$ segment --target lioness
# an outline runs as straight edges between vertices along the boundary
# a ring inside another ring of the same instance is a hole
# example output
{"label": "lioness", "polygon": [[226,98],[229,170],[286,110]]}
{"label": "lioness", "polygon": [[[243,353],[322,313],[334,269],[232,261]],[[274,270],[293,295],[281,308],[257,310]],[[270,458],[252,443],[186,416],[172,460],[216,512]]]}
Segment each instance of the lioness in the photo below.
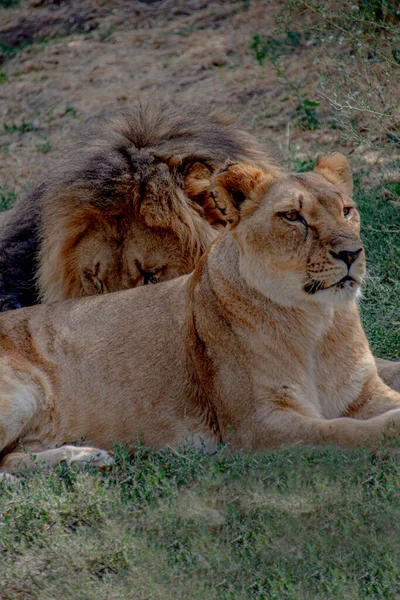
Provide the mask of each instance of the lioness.
{"label": "lioness", "polygon": [[[132,445],[138,437],[145,444],[158,449],[190,439],[212,449],[217,442],[228,441],[233,449],[260,450],[284,444],[302,443],[376,446],[391,423],[400,424],[400,404],[400,395],[382,383],[360,323],[356,301],[365,271],[365,257],[359,234],[359,215],[350,197],[351,175],[345,157],[337,153],[320,161],[313,173],[287,174],[273,168],[267,172],[245,164],[231,164],[212,178],[212,192],[230,224],[191,274],[151,287],[4,313],[0,320],[0,447],[3,451],[2,470],[12,472],[31,461],[29,455],[16,452],[18,442],[49,464],[92,461],[99,465],[112,462],[107,452],[117,440]],[[60,445],[83,437],[104,450]]]}

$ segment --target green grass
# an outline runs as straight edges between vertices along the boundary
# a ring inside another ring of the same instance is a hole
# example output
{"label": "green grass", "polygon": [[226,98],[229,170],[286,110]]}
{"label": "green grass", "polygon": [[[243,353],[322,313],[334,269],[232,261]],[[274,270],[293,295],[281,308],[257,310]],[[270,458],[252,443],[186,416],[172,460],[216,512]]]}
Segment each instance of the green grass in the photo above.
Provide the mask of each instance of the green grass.
{"label": "green grass", "polygon": [[[400,210],[387,200],[382,186],[369,190],[362,189],[357,177],[355,183],[355,196],[362,218],[362,235],[366,252],[369,277],[364,290],[364,297],[361,303],[361,311],[363,324],[373,351],[377,355],[392,359],[400,359]],[[392,186],[392,193],[397,193],[396,184]]]}
{"label": "green grass", "polygon": [[4,123],[3,125],[4,129],[5,132],[10,134],[16,132],[24,133],[34,131],[35,129],[33,122],[29,121],[22,120],[21,124],[13,123],[12,124],[8,124]]}
{"label": "green grass", "polygon": [[399,462],[382,454],[374,457],[365,451],[347,452],[296,448],[254,457],[243,455],[230,456],[222,449],[212,458],[185,446],[180,451],[149,452],[141,448],[132,462],[121,450],[117,453],[118,463],[112,474],[80,473],[63,466],[48,474],[27,474],[20,488],[4,488],[1,496],[3,505],[0,515],[0,596],[2,600],[51,598],[80,600],[149,599],[238,599],[326,599],[395,598],[400,591],[400,521],[398,517]]}
{"label": "green grass", "polygon": [[[117,466],[111,473],[79,472],[64,466],[47,473],[26,472],[17,487],[0,489],[0,600],[142,600],[236,600],[391,599],[400,597],[400,578],[399,459],[381,452],[374,456],[364,450],[351,452],[331,449],[293,448],[253,457],[241,454],[230,457],[222,448],[212,457],[185,446],[178,451],[151,452],[141,447],[132,460],[123,449],[117,449]],[[399,358],[400,284],[399,211],[385,197],[382,186],[366,190],[356,176],[355,197],[361,210],[370,277],[361,306],[364,325],[374,352],[390,358]],[[15,193],[0,191],[0,210],[13,201]],[[302,168],[309,169],[313,163],[307,162]],[[394,183],[390,192],[398,192]]]}
{"label": "green grass", "polygon": [[20,3],[20,0],[0,0],[0,7],[5,8],[14,8],[19,7]]}
{"label": "green grass", "polygon": [[17,196],[15,191],[8,188],[8,186],[0,186],[0,212],[9,209],[13,204],[16,200]]}
{"label": "green grass", "polygon": [[50,140],[49,140],[37,145],[36,148],[37,151],[43,153],[47,153],[51,151],[52,149],[52,145]]}

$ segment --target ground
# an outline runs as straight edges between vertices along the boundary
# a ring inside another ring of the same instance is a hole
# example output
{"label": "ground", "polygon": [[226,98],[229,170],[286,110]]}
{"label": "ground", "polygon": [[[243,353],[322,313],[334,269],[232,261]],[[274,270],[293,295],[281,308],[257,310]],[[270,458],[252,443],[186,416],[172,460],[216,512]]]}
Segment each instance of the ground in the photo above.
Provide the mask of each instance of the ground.
{"label": "ground", "polygon": [[[267,147],[272,145],[292,169],[310,170],[318,155],[339,149],[348,156],[355,174],[355,194],[362,216],[369,275],[361,308],[363,323],[375,354],[392,359],[400,359],[400,23],[396,2],[375,0],[323,3],[295,0],[270,1],[150,0],[146,1],[98,0],[0,0],[0,210],[8,207],[34,180],[45,178],[53,160],[62,154],[83,120],[95,113],[147,96],[186,100],[194,104],[206,101],[229,109]],[[256,457],[227,455],[223,448],[212,458],[188,447],[177,452],[138,452],[133,460],[117,449],[117,466],[112,473],[78,472],[63,466],[52,473],[26,473],[18,487],[0,489],[0,600],[32,599],[227,598],[400,598],[398,507],[400,481],[397,458],[385,453],[326,451],[292,449]]]}

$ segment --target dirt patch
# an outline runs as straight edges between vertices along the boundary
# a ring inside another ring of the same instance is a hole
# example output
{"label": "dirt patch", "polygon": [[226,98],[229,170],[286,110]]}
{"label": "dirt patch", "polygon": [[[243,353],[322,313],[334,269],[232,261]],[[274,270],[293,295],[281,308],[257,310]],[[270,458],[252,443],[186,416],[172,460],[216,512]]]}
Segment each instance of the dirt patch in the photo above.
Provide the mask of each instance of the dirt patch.
{"label": "dirt patch", "polygon": [[[287,156],[295,156],[305,164],[319,153],[340,149],[362,157],[365,148],[334,123],[335,112],[330,101],[319,94],[317,88],[322,80],[334,81],[347,60],[351,67],[350,46],[340,42],[340,35],[318,36],[318,16],[312,11],[297,11],[294,21],[299,30],[293,32],[293,23],[277,32],[277,17],[285,16],[285,1],[245,0],[235,2],[206,0],[182,1],[168,0],[126,1],[83,0],[59,1],[21,0],[19,8],[0,9],[0,38],[5,49],[0,70],[0,184],[20,190],[34,179],[45,177],[53,156],[64,151],[71,137],[85,119],[93,113],[124,105],[139,98],[158,96],[198,104],[206,101],[227,108],[266,145],[275,144]],[[399,138],[397,129],[374,133],[378,145],[388,143],[393,150],[399,148],[386,134]],[[369,131],[368,114],[358,111],[353,122]],[[387,83],[383,79],[378,85],[390,87],[393,94],[399,93],[394,81]],[[264,52],[277,58],[277,64],[259,57]]]}
{"label": "dirt patch", "polygon": [[23,17],[15,23],[0,29],[0,63],[4,63],[8,57],[12,56],[19,50],[29,45],[42,40],[47,40],[60,36],[67,36],[76,33],[87,33],[97,28],[98,24],[95,17],[98,12],[91,9],[81,11],[69,10],[57,15],[54,11],[29,18]]}

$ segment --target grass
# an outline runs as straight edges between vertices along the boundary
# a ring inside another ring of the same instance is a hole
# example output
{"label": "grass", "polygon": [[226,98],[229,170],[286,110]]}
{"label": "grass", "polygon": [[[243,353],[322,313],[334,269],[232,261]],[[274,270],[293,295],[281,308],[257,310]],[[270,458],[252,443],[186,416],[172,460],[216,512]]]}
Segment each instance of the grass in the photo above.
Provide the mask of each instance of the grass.
{"label": "grass", "polygon": [[0,212],[9,209],[16,200],[17,197],[15,191],[10,189],[6,186],[0,186]]}
{"label": "grass", "polygon": [[43,153],[47,153],[51,151],[52,149],[52,145],[50,141],[48,140],[38,145],[37,144],[36,149],[37,151]]}
{"label": "grass", "polygon": [[[360,184],[360,180],[356,177],[356,198],[362,218],[362,236],[366,251],[369,277],[364,292],[364,297],[361,304],[361,312],[364,327],[372,349],[376,355],[392,359],[400,360],[400,212],[398,207],[394,206],[386,197],[385,191],[381,184],[374,189],[365,191]],[[389,186],[396,194],[396,184]]]}
{"label": "grass", "polygon": [[14,123],[10,124],[6,124],[6,123],[3,124],[4,130],[6,133],[11,134],[15,132],[26,133],[26,132],[30,132],[35,130],[35,126],[33,122],[29,121],[25,121],[24,118],[21,123],[21,124]]}
{"label": "grass", "polygon": [[20,0],[0,0],[0,7],[5,8],[12,8],[19,7],[20,3]]}
{"label": "grass", "polygon": [[400,483],[398,461],[383,454],[373,457],[367,451],[343,452],[337,450],[293,449],[252,457],[244,455],[229,456],[223,449],[210,458],[188,446],[179,451],[149,452],[142,447],[131,462],[121,448],[117,453],[117,465],[111,475],[76,471],[63,466],[48,474],[27,474],[20,488],[4,488],[2,492],[0,551],[1,600],[52,598],[81,600],[148,599],[251,599],[394,598],[400,591],[400,523],[398,517],[398,490]]}

